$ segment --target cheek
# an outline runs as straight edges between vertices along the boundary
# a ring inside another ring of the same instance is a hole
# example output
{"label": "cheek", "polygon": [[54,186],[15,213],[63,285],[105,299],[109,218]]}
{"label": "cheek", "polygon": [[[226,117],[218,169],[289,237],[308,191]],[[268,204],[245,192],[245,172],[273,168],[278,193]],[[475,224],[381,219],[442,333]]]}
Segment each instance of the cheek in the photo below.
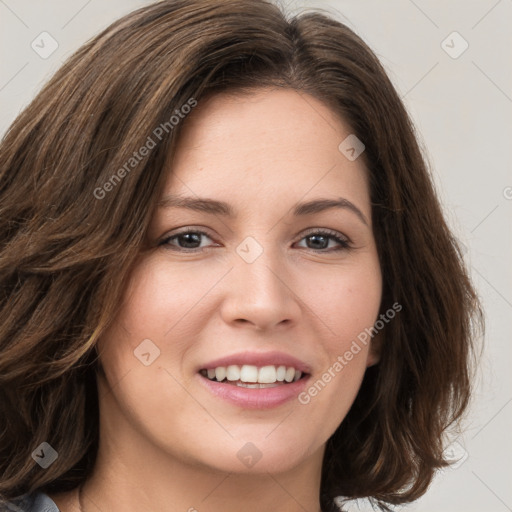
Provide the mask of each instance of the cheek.
{"label": "cheek", "polygon": [[[167,437],[169,426],[179,422],[183,411],[191,405],[187,393],[182,384],[184,380],[181,370],[181,363],[189,347],[185,333],[191,334],[186,315],[198,298],[202,296],[211,284],[206,282],[202,291],[193,286],[183,273],[163,271],[155,262],[148,261],[140,264],[132,271],[119,312],[115,320],[98,342],[100,358],[107,380],[107,385],[113,392],[106,395],[105,416],[115,423],[114,415],[129,416],[129,420],[140,432],[156,441]],[[151,433],[147,428],[151,418]]]}
{"label": "cheek", "polygon": [[368,264],[342,269],[338,272],[318,277],[319,286],[308,288],[309,304],[321,320],[322,332],[326,333],[319,348],[324,350],[325,356],[324,366],[299,398],[301,404],[310,408],[312,417],[322,418],[322,411],[329,410],[331,414],[325,426],[327,430],[336,428],[348,411],[358,392],[368,363],[371,359],[370,350],[372,338],[369,334],[378,317],[381,300],[382,286],[380,268],[376,257],[368,258]]}
{"label": "cheek", "polygon": [[321,320],[323,325],[328,327],[326,341],[326,347],[329,352],[336,355],[350,346],[350,342],[366,329],[371,327],[377,319],[381,302],[382,290],[381,274],[377,259],[371,256],[366,263],[336,270],[328,269],[323,273],[318,273],[314,281],[316,286],[311,286],[311,281],[303,283],[303,297],[307,299],[308,304]]}
{"label": "cheek", "polygon": [[[204,325],[200,320],[215,312],[205,309],[205,298],[219,279],[219,273],[209,271],[206,265],[179,263],[172,267],[164,258],[149,258],[142,261],[132,270],[118,314],[109,329],[102,335],[97,345],[100,359],[111,386],[116,385],[129,371],[131,376],[137,375],[139,389],[165,389],[166,400],[170,400],[173,396],[181,396],[182,389],[176,385],[172,375],[181,382],[187,382],[188,376],[182,374],[184,362],[196,346],[190,341],[199,338]],[[144,366],[142,354],[151,353],[144,358],[154,361],[148,366]]]}
{"label": "cheek", "polygon": [[197,289],[199,280],[191,280],[190,273],[167,268],[161,264],[148,260],[137,267],[131,276],[130,283],[123,302],[122,315],[123,320],[138,330],[147,330],[148,333],[153,332],[160,337],[176,323],[190,307],[190,303],[194,300],[201,291]]}
{"label": "cheek", "polygon": [[173,351],[179,355],[180,349],[180,341],[186,333],[191,334],[189,318],[193,317],[194,309],[218,279],[216,275],[207,272],[203,269],[187,267],[184,271],[185,265],[170,268],[165,262],[148,259],[136,267],[132,273],[119,314],[116,319],[117,326],[127,332],[133,345],[132,350],[145,338],[153,340],[163,352],[167,343],[172,339]]}
{"label": "cheek", "polygon": [[[166,294],[164,291],[170,283],[166,283],[165,279],[157,280],[157,276],[150,266],[142,262],[133,270],[123,295],[121,306],[116,317],[107,331],[103,334],[98,342],[98,348],[102,362],[110,381],[115,382],[125,373],[141,366],[141,361],[135,358],[139,347],[146,347],[153,358],[162,351],[162,332],[169,329],[172,321],[168,314],[170,310],[168,306],[172,293]],[[167,310],[167,316],[162,314]]]}

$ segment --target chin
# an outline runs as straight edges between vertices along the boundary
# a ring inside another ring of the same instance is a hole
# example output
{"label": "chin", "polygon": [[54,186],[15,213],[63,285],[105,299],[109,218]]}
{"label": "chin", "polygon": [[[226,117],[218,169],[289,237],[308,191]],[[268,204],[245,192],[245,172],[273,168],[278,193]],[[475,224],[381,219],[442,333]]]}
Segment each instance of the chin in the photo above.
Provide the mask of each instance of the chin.
{"label": "chin", "polygon": [[269,434],[276,425],[271,428],[259,429],[252,436],[248,434],[242,438],[233,439],[226,447],[220,443],[212,442],[208,453],[202,453],[200,458],[205,465],[217,471],[244,474],[255,474],[278,473],[289,471],[298,465],[307,458],[309,454],[304,448],[308,443],[303,439],[291,443],[290,438],[284,438],[274,433]]}

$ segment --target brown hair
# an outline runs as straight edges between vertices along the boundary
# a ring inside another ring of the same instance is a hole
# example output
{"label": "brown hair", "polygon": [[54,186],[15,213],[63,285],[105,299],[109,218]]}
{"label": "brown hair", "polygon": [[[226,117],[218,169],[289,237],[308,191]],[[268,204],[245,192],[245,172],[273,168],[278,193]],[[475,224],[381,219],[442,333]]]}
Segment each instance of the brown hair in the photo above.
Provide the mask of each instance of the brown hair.
{"label": "brown hair", "polygon": [[[443,433],[460,419],[469,401],[474,337],[484,321],[478,299],[472,287],[457,243],[446,225],[408,115],[379,61],[365,43],[346,26],[317,11],[288,19],[279,7],[263,0],[168,0],[146,6],[116,21],[73,54],[8,129],[0,148],[0,498],[7,500],[34,489],[49,492],[74,489],[92,472],[98,446],[98,414],[96,341],[114,317],[132,264],[144,245],[145,232],[166,178],[165,163],[175,148],[182,125],[168,122],[186,106],[221,91],[249,92],[256,87],[286,87],[315,96],[340,115],[366,147],[364,157],[369,172],[373,223],[383,277],[382,313],[397,301],[403,309],[385,328],[380,364],[368,369],[353,407],[327,443],[321,482],[321,504],[325,511],[337,510],[334,497],[371,497],[380,507],[412,501],[425,493],[436,469],[443,466]],[[58,459],[43,471],[30,455],[45,440],[58,451]],[[157,127],[164,127],[157,145],[127,170],[127,161],[144,146]]]}

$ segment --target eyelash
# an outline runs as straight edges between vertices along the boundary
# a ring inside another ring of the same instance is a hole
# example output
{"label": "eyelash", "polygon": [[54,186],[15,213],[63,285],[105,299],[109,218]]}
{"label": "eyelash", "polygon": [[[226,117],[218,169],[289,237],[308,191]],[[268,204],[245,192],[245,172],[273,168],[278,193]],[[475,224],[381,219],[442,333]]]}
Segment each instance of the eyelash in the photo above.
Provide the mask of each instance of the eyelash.
{"label": "eyelash", "polygon": [[[332,239],[342,246],[334,249],[313,249],[305,248],[313,252],[324,253],[336,252],[349,250],[352,248],[350,242],[339,233],[335,231],[327,229],[317,229],[309,232],[302,236],[302,237],[299,241],[314,235],[326,237]],[[174,246],[169,243],[172,240],[189,233],[203,235],[211,239],[213,238],[207,233],[198,229],[189,228],[165,238],[158,244],[178,252],[189,253],[194,253],[202,251],[208,248],[182,248]]]}

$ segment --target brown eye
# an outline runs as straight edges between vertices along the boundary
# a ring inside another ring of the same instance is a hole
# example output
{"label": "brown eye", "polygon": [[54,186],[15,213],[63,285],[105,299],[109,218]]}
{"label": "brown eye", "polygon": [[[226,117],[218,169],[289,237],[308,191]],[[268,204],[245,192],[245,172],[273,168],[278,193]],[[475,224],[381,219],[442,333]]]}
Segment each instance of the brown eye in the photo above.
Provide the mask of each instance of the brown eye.
{"label": "brown eye", "polygon": [[174,250],[191,250],[202,249],[201,244],[201,237],[205,237],[211,240],[209,236],[205,233],[201,231],[195,230],[188,230],[173,235],[164,239],[159,245],[164,245]]}

